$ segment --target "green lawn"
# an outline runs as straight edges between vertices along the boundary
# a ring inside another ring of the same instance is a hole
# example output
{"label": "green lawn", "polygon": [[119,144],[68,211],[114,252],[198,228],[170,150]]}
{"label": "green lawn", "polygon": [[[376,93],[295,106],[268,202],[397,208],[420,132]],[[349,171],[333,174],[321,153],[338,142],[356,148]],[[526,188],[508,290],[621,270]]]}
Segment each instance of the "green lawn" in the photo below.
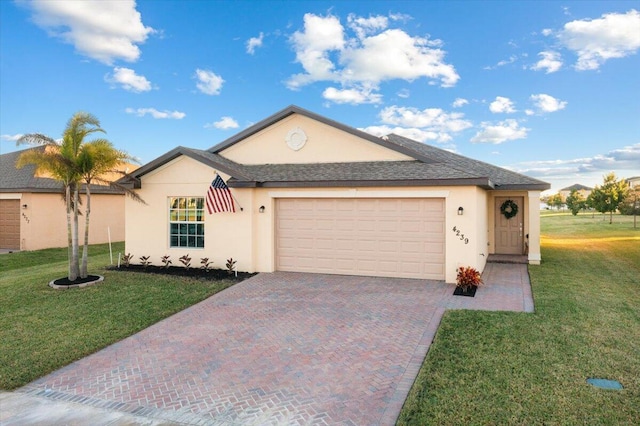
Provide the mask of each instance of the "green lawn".
{"label": "green lawn", "polygon": [[[398,425],[494,424],[607,424],[640,425],[640,253],[640,229],[633,229],[633,217],[615,215],[612,226],[599,214],[582,214],[578,215],[545,213],[542,217],[542,265],[529,267],[536,310],[536,314],[468,311],[450,311],[446,313],[419,375],[403,408]],[[585,382],[590,376],[619,380],[625,389],[621,391],[596,389]]]}
{"label": "green lawn", "polygon": [[[89,272],[106,276],[103,283],[82,289],[54,290],[47,285],[50,280],[66,276],[66,249],[53,249],[34,252],[20,252],[0,255],[0,389],[10,390],[20,386],[124,338],[229,286],[231,282],[202,281],[129,272],[104,271],[104,267],[110,262],[108,245],[99,245],[90,247]],[[123,250],[123,243],[114,245],[114,260]]]}
{"label": "green lawn", "polygon": [[[640,282],[640,229],[633,230],[633,217],[615,216],[612,226],[601,215],[546,213],[542,216],[543,238],[543,265],[530,267],[536,314],[466,311],[450,311],[446,313],[417,380],[405,404],[398,425],[495,424],[640,424]],[[229,286],[228,282],[209,282],[104,270],[109,261],[108,246],[91,247],[90,272],[104,274],[107,281],[96,286],[65,291],[52,290],[45,283],[66,274],[66,249],[0,255],[0,389],[14,389],[136,332]],[[621,392],[593,388],[584,381],[590,377],[617,379],[626,387]],[[124,250],[120,243],[114,247],[114,253]]]}

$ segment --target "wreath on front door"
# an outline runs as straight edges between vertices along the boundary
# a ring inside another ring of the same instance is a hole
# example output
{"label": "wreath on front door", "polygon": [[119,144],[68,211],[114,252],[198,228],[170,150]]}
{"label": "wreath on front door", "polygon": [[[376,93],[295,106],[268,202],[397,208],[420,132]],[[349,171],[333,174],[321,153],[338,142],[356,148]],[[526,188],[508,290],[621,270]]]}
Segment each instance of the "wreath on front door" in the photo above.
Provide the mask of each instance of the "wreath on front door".
{"label": "wreath on front door", "polygon": [[507,200],[502,204],[500,208],[501,214],[503,214],[507,220],[517,215],[518,211],[518,207],[516,203],[510,199],[508,200]]}

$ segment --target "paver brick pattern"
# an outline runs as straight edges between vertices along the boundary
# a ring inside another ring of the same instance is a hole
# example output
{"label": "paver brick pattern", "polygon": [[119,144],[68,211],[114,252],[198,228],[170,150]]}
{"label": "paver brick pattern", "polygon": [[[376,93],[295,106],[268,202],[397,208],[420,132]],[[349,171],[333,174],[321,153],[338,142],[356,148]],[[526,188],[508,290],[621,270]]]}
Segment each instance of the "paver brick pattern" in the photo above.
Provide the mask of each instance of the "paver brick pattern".
{"label": "paver brick pattern", "polygon": [[25,386],[20,391],[64,399],[82,396],[82,402],[139,414],[198,424],[388,425],[394,423],[434,336],[445,308],[529,310],[522,287],[528,287],[528,277],[511,276],[511,280],[526,280],[526,285],[489,285],[479,291],[475,298],[452,298],[452,285],[434,281],[290,273],[259,274],[140,332]]}

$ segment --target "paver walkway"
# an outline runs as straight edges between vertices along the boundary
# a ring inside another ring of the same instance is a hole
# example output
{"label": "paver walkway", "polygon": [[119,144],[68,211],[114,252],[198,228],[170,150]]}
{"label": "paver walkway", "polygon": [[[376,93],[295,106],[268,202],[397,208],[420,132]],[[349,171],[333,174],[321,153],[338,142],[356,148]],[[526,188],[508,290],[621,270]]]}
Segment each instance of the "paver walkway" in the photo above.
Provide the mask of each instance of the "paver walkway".
{"label": "paver walkway", "polygon": [[[452,296],[453,286],[434,281],[290,273],[259,274],[124,340],[19,389],[23,393],[180,424],[393,425],[432,340],[444,311],[450,308],[532,311],[533,307],[526,265],[487,264],[483,275],[486,285],[472,298]],[[19,418],[5,418],[8,424],[20,424]]]}

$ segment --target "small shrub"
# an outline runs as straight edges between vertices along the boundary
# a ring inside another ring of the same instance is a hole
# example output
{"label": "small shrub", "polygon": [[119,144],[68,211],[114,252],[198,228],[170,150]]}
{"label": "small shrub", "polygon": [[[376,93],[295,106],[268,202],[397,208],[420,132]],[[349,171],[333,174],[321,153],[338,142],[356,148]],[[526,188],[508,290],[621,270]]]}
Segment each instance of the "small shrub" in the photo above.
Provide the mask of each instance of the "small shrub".
{"label": "small shrub", "polygon": [[169,268],[169,265],[173,262],[169,259],[170,257],[170,255],[166,255],[161,257],[161,262],[164,264],[164,268],[167,269]]}
{"label": "small shrub", "polygon": [[190,266],[192,258],[188,256],[190,255],[188,254],[185,255],[179,258],[179,260],[184,266],[187,270]]}
{"label": "small shrub", "polygon": [[150,256],[140,256],[139,258],[143,267],[145,268],[150,265],[151,265],[152,262],[148,259],[150,259]]}
{"label": "small shrub", "polygon": [[458,267],[456,286],[465,289],[472,287],[478,287],[483,283],[480,272],[476,269],[471,267]]}
{"label": "small shrub", "polygon": [[133,259],[133,255],[129,253],[128,253],[124,255],[122,259],[122,265],[129,268],[131,260]]}
{"label": "small shrub", "polygon": [[232,258],[228,258],[230,259],[227,259],[226,264],[227,271],[230,275],[234,273],[236,263],[238,262]]}
{"label": "small shrub", "polygon": [[210,267],[210,266],[213,262],[212,260],[210,263],[209,258],[201,258],[201,260],[200,262],[202,266],[201,265],[201,269],[203,269],[207,272],[209,271]]}

